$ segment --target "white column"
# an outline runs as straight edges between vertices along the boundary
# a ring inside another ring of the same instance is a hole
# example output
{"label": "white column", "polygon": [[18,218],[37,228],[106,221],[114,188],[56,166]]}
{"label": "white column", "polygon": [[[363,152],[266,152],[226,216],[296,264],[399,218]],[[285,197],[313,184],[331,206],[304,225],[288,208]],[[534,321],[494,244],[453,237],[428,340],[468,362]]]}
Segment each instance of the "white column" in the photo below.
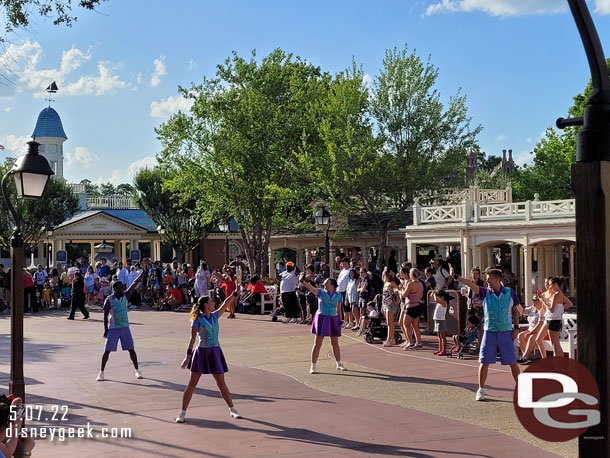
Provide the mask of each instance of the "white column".
{"label": "white column", "polygon": [[511,245],[511,269],[513,273],[517,273],[519,268],[519,249],[516,243],[513,242]]}
{"label": "white column", "polygon": [[461,240],[460,250],[461,256],[462,276],[468,278],[469,273],[471,269],[470,247],[469,238],[467,235],[462,235]]}
{"label": "white column", "polygon": [[118,243],[120,243],[121,261],[124,262],[125,262],[128,256],[126,254],[126,242],[121,241]]}
{"label": "white column", "polygon": [[409,239],[407,239],[407,245],[408,261],[412,263],[415,268],[417,261],[417,245],[413,240]]}
{"label": "white column", "polygon": [[524,272],[524,301],[527,306],[530,302],[532,297],[532,249],[529,245],[525,245],[522,249],[523,256]]}
{"label": "white column", "polygon": [[121,256],[121,243],[119,240],[115,240],[114,242],[113,257],[119,260]]}
{"label": "white column", "polygon": [[483,267],[483,269],[492,268],[496,265],[495,264],[493,257],[493,251],[491,246],[487,246],[489,247],[486,247],[486,251],[487,259],[486,257],[487,263],[487,265]]}
{"label": "white column", "polygon": [[90,261],[91,267],[92,265],[95,270],[95,242],[93,241],[91,242],[90,243]]}
{"label": "white column", "polygon": [[274,261],[273,257],[274,249],[273,251],[270,247],[269,249],[268,254],[269,261],[268,262],[269,273],[268,271],[269,278],[272,278],[274,274]]}
{"label": "white column", "polygon": [[473,248],[473,267],[476,266],[483,270],[486,268],[482,264],[482,248],[478,246]]}

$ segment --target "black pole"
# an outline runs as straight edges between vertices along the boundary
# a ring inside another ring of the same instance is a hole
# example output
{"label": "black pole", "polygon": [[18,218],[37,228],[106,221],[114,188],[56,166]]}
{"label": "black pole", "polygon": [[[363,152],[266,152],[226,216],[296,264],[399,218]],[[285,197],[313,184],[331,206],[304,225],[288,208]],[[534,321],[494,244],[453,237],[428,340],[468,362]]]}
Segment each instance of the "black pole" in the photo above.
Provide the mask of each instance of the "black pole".
{"label": "black pole", "polygon": [[[559,128],[582,126],[577,138],[576,162],[572,168],[572,186],[576,199],[576,265],[578,324],[579,337],[578,348],[578,361],[591,371],[598,384],[600,392],[600,424],[592,427],[579,437],[579,457],[610,457],[610,430],[608,416],[610,397],[610,366],[607,361],[610,354],[610,306],[608,294],[610,287],[610,183],[610,79],[601,43],[585,0],[567,0],[584,46],[590,68],[593,90],[582,118],[567,119],[559,118],[556,123]],[[596,266],[592,270],[586,266]]]}
{"label": "black pole", "polygon": [[[21,221],[11,202],[7,187],[7,180],[13,171],[9,171],[4,176],[1,183],[2,193],[5,201],[14,221],[14,228],[11,240],[11,273],[10,277],[11,299],[11,357],[9,383],[9,392],[16,397],[20,397],[26,403],[23,366],[24,348],[23,326],[24,314],[23,274],[24,258],[23,240],[21,230]],[[21,456],[23,452],[19,441],[14,456]]]}
{"label": "black pole", "polygon": [[330,248],[329,231],[329,227],[327,227],[325,231],[325,253],[328,272],[329,277],[332,277],[332,266],[330,258]]}

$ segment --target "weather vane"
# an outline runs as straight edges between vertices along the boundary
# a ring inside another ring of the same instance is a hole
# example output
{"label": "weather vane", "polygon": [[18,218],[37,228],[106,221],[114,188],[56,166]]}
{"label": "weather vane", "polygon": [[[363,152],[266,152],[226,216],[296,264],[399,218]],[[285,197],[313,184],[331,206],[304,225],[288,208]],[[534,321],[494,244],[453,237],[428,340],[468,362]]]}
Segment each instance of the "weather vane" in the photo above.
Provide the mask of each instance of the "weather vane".
{"label": "weather vane", "polygon": [[55,81],[54,81],[46,88],[46,92],[50,93],[49,94],[48,98],[47,98],[44,100],[49,102],[49,106],[50,108],[50,103],[55,101],[55,100],[51,98],[51,94],[53,94],[57,92],[58,90],[58,86],[57,86]]}

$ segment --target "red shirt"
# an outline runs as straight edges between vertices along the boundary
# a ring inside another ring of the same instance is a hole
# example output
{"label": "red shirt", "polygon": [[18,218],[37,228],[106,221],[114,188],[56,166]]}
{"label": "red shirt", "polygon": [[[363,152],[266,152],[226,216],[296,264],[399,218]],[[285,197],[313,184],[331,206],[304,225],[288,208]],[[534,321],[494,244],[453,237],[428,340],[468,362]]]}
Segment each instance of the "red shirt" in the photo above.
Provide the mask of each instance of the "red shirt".
{"label": "red shirt", "polygon": [[247,285],[246,290],[252,293],[267,293],[267,292],[264,285],[259,281],[254,284],[251,283]]}
{"label": "red shirt", "polygon": [[182,295],[180,291],[176,288],[169,288],[168,292],[167,293],[167,299],[173,298],[177,300],[180,303],[182,303]]}
{"label": "red shirt", "polygon": [[220,286],[225,292],[227,298],[235,291],[236,287],[235,281],[231,279],[223,279],[223,280]]}
{"label": "red shirt", "polygon": [[34,281],[31,275],[25,272],[23,274],[23,287],[25,288],[34,286]]}

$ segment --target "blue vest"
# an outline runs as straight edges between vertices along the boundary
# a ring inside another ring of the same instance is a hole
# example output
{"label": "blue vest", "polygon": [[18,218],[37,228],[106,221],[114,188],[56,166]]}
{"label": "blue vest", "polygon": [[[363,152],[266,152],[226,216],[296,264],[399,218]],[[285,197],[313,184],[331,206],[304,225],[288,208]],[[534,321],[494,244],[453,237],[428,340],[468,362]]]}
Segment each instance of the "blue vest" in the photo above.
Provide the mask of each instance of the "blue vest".
{"label": "blue vest", "polygon": [[124,294],[119,300],[114,294],[108,297],[112,310],[112,315],[110,325],[110,329],[124,328],[129,326],[127,314],[127,298]]}
{"label": "blue vest", "polygon": [[492,290],[488,289],[484,301],[483,299],[484,315],[484,330],[494,332],[512,331],[512,307],[513,305],[511,289],[505,286],[503,290],[498,297]]}
{"label": "blue vest", "polygon": [[330,316],[337,316],[337,304],[342,301],[342,295],[335,290],[332,295],[329,295],[327,291],[320,289],[318,290],[319,306],[319,311],[321,315]]}
{"label": "blue vest", "polygon": [[205,348],[214,347],[219,347],[218,335],[219,331],[218,320],[218,314],[215,312],[211,314],[209,320],[205,314],[201,314],[198,318],[199,325],[205,330]]}

